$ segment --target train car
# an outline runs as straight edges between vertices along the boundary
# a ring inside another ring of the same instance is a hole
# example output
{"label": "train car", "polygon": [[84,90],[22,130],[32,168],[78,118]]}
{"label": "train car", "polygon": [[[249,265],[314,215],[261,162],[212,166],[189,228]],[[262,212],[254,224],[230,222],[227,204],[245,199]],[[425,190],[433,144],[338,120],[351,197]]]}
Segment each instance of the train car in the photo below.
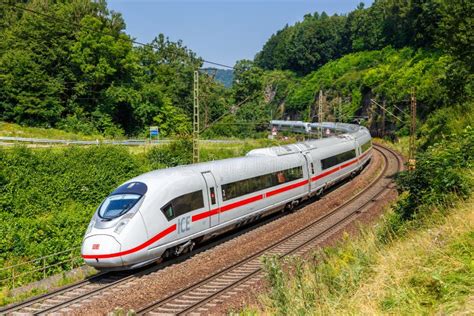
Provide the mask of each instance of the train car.
{"label": "train car", "polygon": [[245,157],[234,158],[152,171],[127,181],[111,193],[97,209],[86,231],[82,246],[82,256],[86,263],[99,269],[129,269],[142,266],[161,258],[177,255],[192,250],[195,244],[271,213],[285,209],[291,209],[302,201],[316,194],[320,194],[328,187],[344,178],[358,173],[371,157],[371,138],[367,128],[350,126],[350,132],[339,136],[289,145],[251,150]]}
{"label": "train car", "polygon": [[276,120],[272,120],[270,123],[270,128],[275,128],[280,131],[285,131],[297,133],[309,133],[311,130],[310,123],[308,123],[300,121],[294,121]]}

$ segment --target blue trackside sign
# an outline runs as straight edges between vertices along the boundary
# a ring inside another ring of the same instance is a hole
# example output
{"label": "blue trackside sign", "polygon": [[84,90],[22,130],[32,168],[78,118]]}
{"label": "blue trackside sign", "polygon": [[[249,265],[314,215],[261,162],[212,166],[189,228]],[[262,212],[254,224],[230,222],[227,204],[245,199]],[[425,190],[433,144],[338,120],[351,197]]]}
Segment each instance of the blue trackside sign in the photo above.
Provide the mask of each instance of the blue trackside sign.
{"label": "blue trackside sign", "polygon": [[150,137],[157,137],[159,135],[159,131],[158,126],[150,126]]}

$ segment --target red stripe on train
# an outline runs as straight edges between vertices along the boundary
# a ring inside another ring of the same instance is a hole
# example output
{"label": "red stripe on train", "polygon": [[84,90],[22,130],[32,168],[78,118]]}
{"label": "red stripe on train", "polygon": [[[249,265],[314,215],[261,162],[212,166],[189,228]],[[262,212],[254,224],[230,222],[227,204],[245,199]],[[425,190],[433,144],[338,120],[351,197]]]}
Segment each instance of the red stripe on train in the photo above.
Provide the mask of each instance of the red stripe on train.
{"label": "red stripe on train", "polygon": [[279,194],[286,191],[291,190],[298,187],[308,184],[309,181],[308,180],[304,180],[297,183],[289,185],[285,187],[280,188],[266,193],[266,195],[267,197]]}

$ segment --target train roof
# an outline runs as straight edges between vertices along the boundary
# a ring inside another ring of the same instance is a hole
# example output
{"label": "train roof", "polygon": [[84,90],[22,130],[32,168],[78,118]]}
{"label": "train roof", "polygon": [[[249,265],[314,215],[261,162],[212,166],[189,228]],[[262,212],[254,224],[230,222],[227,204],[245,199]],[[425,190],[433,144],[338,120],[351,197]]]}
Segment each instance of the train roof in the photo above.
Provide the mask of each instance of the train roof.
{"label": "train roof", "polygon": [[364,128],[352,128],[348,126],[352,131],[352,133],[344,134],[316,140],[310,140],[293,144],[256,149],[252,150],[242,157],[230,158],[168,168],[151,171],[133,178],[125,183],[132,182],[159,183],[163,178],[170,179],[177,179],[183,177],[199,174],[202,172],[209,171],[227,173],[237,172],[244,164],[246,167],[267,165],[274,162],[284,165],[296,160],[294,154],[320,148],[326,149],[334,145],[350,142],[362,134],[370,136],[368,130]]}

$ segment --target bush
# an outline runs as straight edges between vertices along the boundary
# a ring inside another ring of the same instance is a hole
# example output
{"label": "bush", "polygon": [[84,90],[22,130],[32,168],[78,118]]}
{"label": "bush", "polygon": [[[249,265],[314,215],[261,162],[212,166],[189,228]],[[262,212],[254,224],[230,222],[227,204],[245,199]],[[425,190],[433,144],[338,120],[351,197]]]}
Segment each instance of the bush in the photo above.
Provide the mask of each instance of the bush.
{"label": "bush", "polygon": [[[56,150],[33,150],[22,146],[7,150],[0,149],[0,237],[0,266],[6,266],[79,246],[88,223],[97,206],[113,189],[123,182],[148,170],[147,166],[141,162],[124,147],[112,146],[97,146],[86,148],[75,147]],[[67,267],[60,265],[48,271],[50,275]],[[28,275],[26,280],[18,280],[26,282],[42,276]],[[0,279],[7,276],[8,271],[3,271]],[[71,254],[65,253],[66,259]]]}
{"label": "bush", "polygon": [[406,171],[401,173],[397,178],[399,191],[406,193],[396,206],[396,212],[403,220],[412,219],[423,209],[428,209],[433,205],[445,205],[451,202],[454,196],[464,198],[468,197],[472,190],[472,185],[473,179],[472,168],[474,160],[474,130],[468,126],[461,134],[448,137],[433,145],[427,148],[427,150],[418,154],[416,158],[416,169],[412,171]]}
{"label": "bush", "polygon": [[168,145],[158,147],[154,147],[147,153],[147,158],[153,169],[163,168],[164,166],[169,167],[188,164],[192,163],[192,140],[189,138],[181,138],[175,141],[174,141]]}

